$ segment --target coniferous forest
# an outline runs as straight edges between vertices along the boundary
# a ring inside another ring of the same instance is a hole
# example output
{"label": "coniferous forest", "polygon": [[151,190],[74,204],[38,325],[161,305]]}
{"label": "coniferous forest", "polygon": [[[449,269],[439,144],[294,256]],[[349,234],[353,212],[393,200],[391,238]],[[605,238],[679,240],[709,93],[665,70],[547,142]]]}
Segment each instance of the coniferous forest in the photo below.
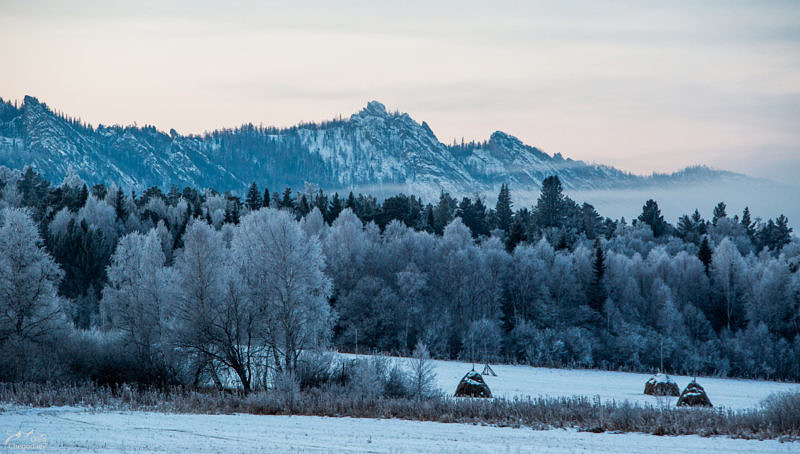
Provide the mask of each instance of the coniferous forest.
{"label": "coniferous forest", "polygon": [[557,175],[544,180],[538,202],[528,207],[514,205],[513,187],[503,186],[493,207],[479,197],[457,199],[444,192],[434,204],[401,193],[381,201],[367,194],[329,194],[308,185],[302,192],[252,185],[244,196],[194,188],[149,189],[140,194],[121,190],[113,184],[89,187],[74,174],[55,185],[29,168],[22,172],[0,167],[0,293],[0,381],[76,381],[198,384],[230,376],[245,391],[264,385],[264,371],[295,371],[302,352],[330,348],[350,352],[378,352],[407,355],[423,344],[434,357],[543,366],[651,372],[659,368],[676,373],[800,381],[800,245],[785,217],[759,219],[758,207],[731,214],[721,201],[708,218],[691,206],[674,226],[664,219],[655,200],[646,200],[637,219],[606,219],[589,204],[578,204],[565,195]]}

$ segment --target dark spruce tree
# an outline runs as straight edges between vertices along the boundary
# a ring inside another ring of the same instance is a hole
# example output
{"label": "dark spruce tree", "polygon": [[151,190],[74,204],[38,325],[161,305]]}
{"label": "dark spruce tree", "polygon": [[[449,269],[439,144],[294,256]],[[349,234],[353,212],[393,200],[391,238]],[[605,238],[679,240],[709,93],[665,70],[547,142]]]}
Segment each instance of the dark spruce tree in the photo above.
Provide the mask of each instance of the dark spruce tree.
{"label": "dark spruce tree", "polygon": [[525,223],[520,216],[515,216],[512,222],[510,231],[506,240],[506,249],[511,253],[521,243],[528,240],[526,233],[526,227]]}
{"label": "dark spruce tree", "polygon": [[495,209],[495,212],[497,223],[496,227],[504,231],[507,237],[509,235],[511,227],[513,213],[512,208],[512,203],[508,186],[502,183]]}
{"label": "dark spruce tree", "polygon": [[794,230],[788,226],[788,218],[782,214],[774,220],[770,218],[767,223],[760,228],[756,234],[756,241],[760,249],[766,248],[772,251],[779,251],[787,244],[791,241],[791,232]]}
{"label": "dark spruce tree", "polygon": [[580,209],[580,215],[578,228],[579,232],[584,233],[588,239],[594,239],[603,234],[604,228],[604,224],[603,219],[591,204],[584,202]]}
{"label": "dark spruce tree", "polygon": [[234,197],[229,197],[227,201],[224,216],[224,222],[227,223],[238,224],[240,220],[240,206],[239,199]]}
{"label": "dark spruce tree", "polygon": [[603,279],[605,271],[605,262],[603,249],[599,238],[595,240],[594,249],[594,255],[592,263],[592,279],[589,286],[588,299],[589,306],[598,313],[602,311],[604,303],[606,299],[606,292]]}
{"label": "dark spruce tree", "polygon": [[643,207],[642,212],[637,219],[651,227],[654,237],[659,237],[665,234],[667,230],[667,225],[656,202],[652,199],[649,199]]}
{"label": "dark spruce tree", "polygon": [[473,203],[471,199],[467,197],[464,197],[458,207],[458,216],[462,218],[462,222],[470,229],[474,238],[477,238],[481,236],[487,236],[489,233],[489,227],[486,221],[486,209],[484,204],[479,198]]}
{"label": "dark spruce tree", "polygon": [[740,222],[751,241],[753,241],[755,237],[756,231],[756,222],[751,219],[751,215],[749,207],[745,207]]}
{"label": "dark spruce tree", "polygon": [[124,222],[128,216],[127,209],[125,205],[125,198],[123,193],[121,189],[118,189],[114,204],[114,207],[117,220]]}
{"label": "dark spruce tree", "polygon": [[716,226],[719,220],[727,217],[727,213],[726,211],[727,205],[723,202],[719,202],[715,207],[713,211],[712,225]]}
{"label": "dark spruce tree", "polygon": [[327,210],[327,212],[323,212],[326,218],[326,221],[330,224],[336,219],[344,208],[343,202],[338,193],[334,193]]}
{"label": "dark spruce tree", "polygon": [[262,207],[263,202],[257,183],[253,182],[250,187],[246,196],[245,203],[250,211],[255,211]]}
{"label": "dark spruce tree", "polygon": [[709,276],[710,274],[710,266],[712,262],[712,257],[713,253],[708,240],[708,235],[703,236],[699,249],[698,254],[698,259],[703,263],[705,270],[706,275]]}
{"label": "dark spruce tree", "polygon": [[102,233],[88,227],[86,221],[77,222],[71,219],[64,233],[55,237],[48,237],[48,245],[52,252],[54,258],[64,271],[65,275],[59,286],[59,293],[73,301],[70,314],[76,326],[85,329],[90,327],[92,321],[98,313],[99,309],[97,302],[106,279],[105,270],[109,263],[112,252],[113,245],[104,240]]}
{"label": "dark spruce tree", "polygon": [[298,219],[306,215],[311,211],[311,207],[308,202],[306,195],[302,194],[298,200],[297,205],[295,209],[296,215]]}
{"label": "dark spruce tree", "polygon": [[288,187],[284,190],[282,198],[280,202],[280,208],[294,210],[294,201],[293,201],[291,188]]}
{"label": "dark spruce tree", "polygon": [[565,198],[562,185],[558,176],[548,176],[542,183],[541,193],[534,210],[534,214],[537,225],[542,228],[559,227],[563,227],[566,215],[564,208],[565,202]]}

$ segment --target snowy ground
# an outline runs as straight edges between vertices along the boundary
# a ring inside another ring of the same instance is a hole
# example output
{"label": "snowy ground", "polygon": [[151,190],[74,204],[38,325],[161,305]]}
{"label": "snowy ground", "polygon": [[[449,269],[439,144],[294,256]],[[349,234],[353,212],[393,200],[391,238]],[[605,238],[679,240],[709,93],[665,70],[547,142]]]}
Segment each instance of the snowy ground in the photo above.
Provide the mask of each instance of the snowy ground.
{"label": "snowy ground", "polygon": [[12,442],[23,443],[28,432],[35,431],[30,436],[46,441],[46,452],[192,452],[281,453],[304,452],[319,453],[338,452],[372,453],[477,452],[516,453],[528,452],[547,453],[687,453],[692,452],[717,453],[800,453],[800,443],[781,443],[775,440],[760,441],[723,438],[702,438],[697,436],[663,437],[640,434],[597,434],[563,430],[536,431],[525,428],[510,428],[412,421],[292,416],[223,415],[184,415],[137,412],[104,412],[94,413],[74,408],[12,409],[0,414],[0,442],[20,431],[21,438]]}
{"label": "snowy ground", "polygon": [[[653,375],[622,372],[613,372],[594,370],[575,370],[540,368],[527,366],[491,365],[492,369],[497,373],[497,377],[483,376],[494,396],[500,397],[529,396],[563,396],[582,395],[592,397],[596,395],[605,401],[622,401],[627,400],[633,402],[676,405],[677,397],[656,397],[643,394],[645,382]],[[800,392],[800,384],[723,378],[698,377],[698,383],[703,386],[714,406],[734,409],[757,408],[762,400],[772,393],[786,391]],[[445,393],[452,394],[455,390],[458,382],[472,368],[472,364],[454,361],[435,361],[438,385]],[[691,381],[692,377],[672,375],[681,390]],[[476,371],[483,372],[483,364],[475,364]]]}
{"label": "snowy ground", "polygon": [[[487,426],[410,421],[296,416],[222,415],[184,415],[141,412],[93,411],[80,408],[26,408],[11,406],[0,410],[0,452],[14,452],[30,440],[39,448],[46,442],[46,452],[308,452],[319,453],[336,452],[379,453],[426,452],[447,453],[452,452],[623,453],[682,453],[686,452],[725,453],[800,453],[800,442],[738,440],[722,437],[704,438],[697,436],[664,437],[642,434],[597,434],[565,430],[536,431],[526,428],[504,428]],[[675,398],[657,398],[643,395],[642,390],[649,375],[589,370],[567,370],[504,365],[492,365],[497,377],[485,377],[495,396],[598,396],[604,400],[629,401],[659,405],[674,404]],[[737,409],[755,407],[770,393],[781,391],[800,391],[800,384],[793,384],[732,379],[700,378],[714,405]],[[445,393],[452,393],[461,377],[472,368],[472,364],[453,361],[435,361],[438,384]],[[682,389],[691,377],[672,376]]]}
{"label": "snowy ground", "polygon": [[[494,397],[528,397],[549,396],[554,397],[582,395],[592,398],[597,395],[604,401],[649,403],[657,406],[666,405],[675,406],[678,397],[657,397],[643,394],[645,383],[653,374],[575,369],[557,369],[516,365],[491,365],[492,369],[498,376],[483,375]],[[758,408],[762,400],[776,392],[800,392],[800,383],[792,383],[724,378],[697,377],[697,381],[706,391],[713,405],[733,409]],[[447,395],[453,394],[461,378],[472,369],[473,363],[466,362],[434,360],[438,387]],[[682,391],[693,378],[688,376],[670,375]],[[474,367],[479,372],[483,371],[485,365],[475,363]],[[404,358],[391,357],[395,361],[409,361]],[[342,354],[349,357],[357,355]]]}

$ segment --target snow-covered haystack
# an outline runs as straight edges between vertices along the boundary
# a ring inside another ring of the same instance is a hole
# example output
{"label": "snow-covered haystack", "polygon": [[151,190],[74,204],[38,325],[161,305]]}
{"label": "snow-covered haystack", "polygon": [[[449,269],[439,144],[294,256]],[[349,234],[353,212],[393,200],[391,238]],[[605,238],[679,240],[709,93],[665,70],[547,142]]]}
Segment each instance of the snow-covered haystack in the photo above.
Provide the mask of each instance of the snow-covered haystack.
{"label": "snow-covered haystack", "polygon": [[668,375],[659,373],[652,377],[645,383],[644,394],[658,396],[678,396],[681,394],[677,384]]}
{"label": "snow-covered haystack", "polygon": [[691,381],[683,391],[678,399],[677,406],[702,406],[713,407],[703,387],[694,380]]}
{"label": "snow-covered haystack", "polygon": [[460,381],[455,392],[455,397],[476,397],[489,398],[491,397],[491,393],[490,389],[480,374],[474,370],[472,370],[465,375]]}

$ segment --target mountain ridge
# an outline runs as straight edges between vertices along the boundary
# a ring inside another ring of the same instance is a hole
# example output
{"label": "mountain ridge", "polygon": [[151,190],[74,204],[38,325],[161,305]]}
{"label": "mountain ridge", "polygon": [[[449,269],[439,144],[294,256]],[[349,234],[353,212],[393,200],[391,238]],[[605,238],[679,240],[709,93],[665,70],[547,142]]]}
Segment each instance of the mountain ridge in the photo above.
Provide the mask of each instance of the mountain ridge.
{"label": "mountain ridge", "polygon": [[494,131],[486,141],[447,145],[441,142],[425,121],[419,123],[406,113],[390,112],[379,101],[372,101],[348,118],[316,123],[303,123],[285,128],[254,126],[250,124],[198,134],[181,135],[171,128],[167,133],[152,126],[91,126],[54,111],[34,97],[26,96],[20,106],[0,99],[0,164],[16,169],[29,165],[52,181],[59,181],[73,171],[89,183],[112,181],[123,187],[142,189],[152,186],[190,186],[242,192],[254,181],[272,188],[298,187],[311,182],[326,190],[357,190],[368,187],[375,191],[405,191],[438,194],[441,190],[461,195],[494,190],[503,183],[526,189],[537,189],[546,176],[558,174],[567,189],[583,190],[625,188],[748,177],[703,166],[694,166],[669,174],[636,175],[609,166],[565,158],[559,152],[551,155],[503,131]]}

